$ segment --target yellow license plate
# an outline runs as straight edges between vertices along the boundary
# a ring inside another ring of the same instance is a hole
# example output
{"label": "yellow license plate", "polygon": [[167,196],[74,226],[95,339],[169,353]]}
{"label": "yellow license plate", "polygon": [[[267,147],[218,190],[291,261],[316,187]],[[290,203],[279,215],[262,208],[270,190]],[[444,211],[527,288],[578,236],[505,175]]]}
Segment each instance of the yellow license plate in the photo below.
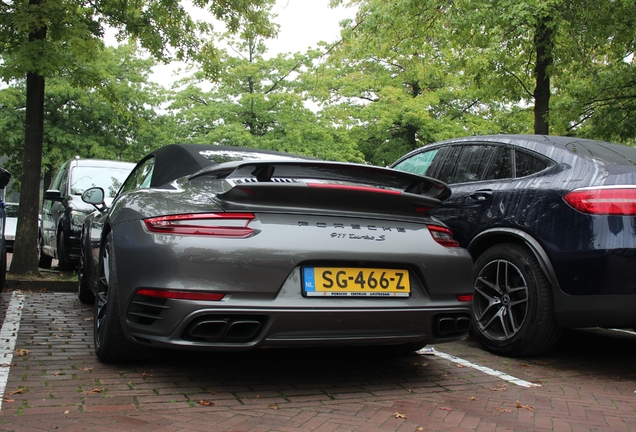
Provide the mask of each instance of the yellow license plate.
{"label": "yellow license plate", "polygon": [[303,291],[306,296],[381,297],[408,297],[411,291],[410,286],[409,271],[401,269],[361,268],[307,267],[303,267]]}

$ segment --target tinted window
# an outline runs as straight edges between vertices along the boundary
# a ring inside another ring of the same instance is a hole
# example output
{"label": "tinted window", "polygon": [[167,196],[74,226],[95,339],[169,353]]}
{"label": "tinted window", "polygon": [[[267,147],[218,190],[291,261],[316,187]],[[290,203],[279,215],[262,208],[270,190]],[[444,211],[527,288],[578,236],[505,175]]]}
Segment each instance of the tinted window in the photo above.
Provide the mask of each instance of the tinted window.
{"label": "tinted window", "polygon": [[510,148],[502,147],[497,147],[494,151],[493,157],[488,166],[483,179],[486,180],[493,180],[511,178],[513,177],[512,162],[512,151]]}
{"label": "tinted window", "polygon": [[547,168],[548,164],[546,161],[524,152],[518,150],[514,153],[516,153],[516,177],[522,177],[536,173],[543,170],[543,169]]}
{"label": "tinted window", "polygon": [[130,175],[126,180],[122,188],[122,192],[143,188],[148,188],[150,185],[155,164],[155,160],[154,157],[151,157],[135,168]]}
{"label": "tinted window", "polygon": [[489,162],[493,155],[495,147],[491,146],[477,145],[462,146],[461,154],[456,165],[456,169],[449,183],[454,183],[473,182],[481,180],[488,166]]}
{"label": "tinted window", "polygon": [[456,169],[457,161],[461,151],[461,146],[449,146],[444,148],[440,149],[429,170],[429,175],[446,183],[452,183]]}

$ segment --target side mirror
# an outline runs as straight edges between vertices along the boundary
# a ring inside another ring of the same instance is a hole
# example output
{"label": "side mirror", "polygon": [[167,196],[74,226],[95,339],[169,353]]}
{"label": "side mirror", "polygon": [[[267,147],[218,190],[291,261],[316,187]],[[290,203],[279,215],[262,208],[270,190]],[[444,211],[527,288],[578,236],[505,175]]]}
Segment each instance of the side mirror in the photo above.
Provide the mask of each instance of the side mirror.
{"label": "side mirror", "polygon": [[44,200],[59,201],[59,202],[63,201],[62,193],[58,190],[46,190],[44,194]]}
{"label": "side mirror", "polygon": [[83,201],[94,206],[97,210],[102,211],[106,209],[107,207],[105,203],[105,194],[104,190],[100,187],[93,187],[84,191],[81,197]]}
{"label": "side mirror", "polygon": [[10,172],[3,168],[0,168],[0,189],[4,189],[8,184],[11,180],[12,176]]}

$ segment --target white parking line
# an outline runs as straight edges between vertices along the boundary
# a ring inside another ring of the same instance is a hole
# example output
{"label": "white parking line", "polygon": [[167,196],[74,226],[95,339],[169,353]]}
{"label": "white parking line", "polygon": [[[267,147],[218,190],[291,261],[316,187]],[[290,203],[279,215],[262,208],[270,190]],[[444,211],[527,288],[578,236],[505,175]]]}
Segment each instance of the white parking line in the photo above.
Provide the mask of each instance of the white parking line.
{"label": "white parking line", "polygon": [[541,385],[522,380],[502,372],[487,367],[472,363],[466,360],[429,348],[425,348],[417,352],[421,354],[432,354],[463,366],[472,368],[514,384],[523,387],[540,387]]}
{"label": "white parking line", "polygon": [[21,316],[25,298],[24,294],[17,291],[13,291],[8,307],[2,327],[0,330],[0,409],[1,409],[7,382],[9,374],[21,319]]}

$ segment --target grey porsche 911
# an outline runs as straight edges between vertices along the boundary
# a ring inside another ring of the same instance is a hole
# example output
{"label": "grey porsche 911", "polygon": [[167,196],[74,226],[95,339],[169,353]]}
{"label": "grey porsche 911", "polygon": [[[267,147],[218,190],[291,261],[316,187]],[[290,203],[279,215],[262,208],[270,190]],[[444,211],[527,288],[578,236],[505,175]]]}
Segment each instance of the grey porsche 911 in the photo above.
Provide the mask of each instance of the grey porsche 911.
{"label": "grey porsche 911", "polygon": [[111,205],[106,207],[102,188],[89,188],[81,197],[96,208],[83,225],[78,294],[82,303],[94,302],[94,347],[98,358],[106,363],[138,359],[145,345],[194,350],[246,350],[259,347],[358,346],[393,345],[397,353],[417,349],[427,344],[447,342],[467,337],[470,325],[472,258],[454,239],[450,230],[429,215],[451,192],[444,183],[423,176],[372,166],[324,161],[272,151],[212,145],[168,145],[149,154],[140,161],[126,179]]}

